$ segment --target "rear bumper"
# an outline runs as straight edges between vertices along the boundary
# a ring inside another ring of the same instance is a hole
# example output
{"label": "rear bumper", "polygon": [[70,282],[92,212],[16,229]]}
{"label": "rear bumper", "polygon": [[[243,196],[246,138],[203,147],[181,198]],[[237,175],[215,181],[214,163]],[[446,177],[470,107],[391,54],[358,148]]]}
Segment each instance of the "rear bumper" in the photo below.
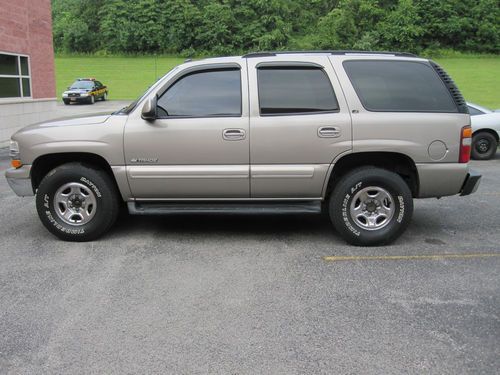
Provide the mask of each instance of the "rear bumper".
{"label": "rear bumper", "polygon": [[469,171],[467,163],[427,163],[425,164],[416,164],[417,168],[419,180],[419,198],[444,197],[459,194]]}
{"label": "rear bumper", "polygon": [[419,181],[419,193],[418,198],[425,198],[451,196],[459,194],[463,196],[471,194],[475,192],[479,186],[481,175],[475,171],[469,169],[468,163],[428,163],[426,164],[416,164],[417,168]]}
{"label": "rear bumper", "polygon": [[12,168],[8,169],[5,174],[8,183],[11,188],[17,195],[22,197],[27,196],[33,196],[34,194],[30,176],[31,165],[25,165],[20,168],[16,169]]}
{"label": "rear bumper", "polygon": [[473,193],[478,189],[482,175],[477,172],[473,170],[470,170],[465,180],[460,193],[460,196],[465,196],[469,195]]}

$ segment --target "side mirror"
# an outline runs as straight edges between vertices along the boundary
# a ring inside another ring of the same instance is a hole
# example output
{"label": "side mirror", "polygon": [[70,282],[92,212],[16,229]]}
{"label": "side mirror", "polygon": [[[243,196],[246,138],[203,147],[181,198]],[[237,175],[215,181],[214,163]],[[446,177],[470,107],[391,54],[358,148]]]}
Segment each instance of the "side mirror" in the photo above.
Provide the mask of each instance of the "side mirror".
{"label": "side mirror", "polygon": [[144,120],[148,121],[152,121],[156,120],[157,116],[157,109],[156,96],[147,100],[142,108],[141,116]]}

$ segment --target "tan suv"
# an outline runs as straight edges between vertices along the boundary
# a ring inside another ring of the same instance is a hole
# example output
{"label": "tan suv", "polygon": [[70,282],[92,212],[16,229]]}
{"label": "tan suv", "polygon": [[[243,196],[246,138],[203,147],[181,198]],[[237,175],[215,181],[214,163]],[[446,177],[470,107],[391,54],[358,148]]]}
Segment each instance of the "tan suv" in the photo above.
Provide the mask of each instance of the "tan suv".
{"label": "tan suv", "polygon": [[63,240],[84,241],[96,239],[113,225],[122,202],[126,201],[130,214],[215,213],[306,213],[327,211],[336,230],[347,241],[356,245],[375,245],[390,243],[404,231],[412,217],[413,199],[473,193],[477,188],[481,176],[468,169],[471,139],[470,119],[466,104],[450,77],[434,62],[403,53],[323,51],[311,52],[256,53],[238,57],[215,58],[186,63],[174,68],[131,105],[110,115],[59,121],[26,127],[12,136],[11,146],[12,168],[5,172],[10,186],[20,196],[35,195],[39,218],[50,231]]}

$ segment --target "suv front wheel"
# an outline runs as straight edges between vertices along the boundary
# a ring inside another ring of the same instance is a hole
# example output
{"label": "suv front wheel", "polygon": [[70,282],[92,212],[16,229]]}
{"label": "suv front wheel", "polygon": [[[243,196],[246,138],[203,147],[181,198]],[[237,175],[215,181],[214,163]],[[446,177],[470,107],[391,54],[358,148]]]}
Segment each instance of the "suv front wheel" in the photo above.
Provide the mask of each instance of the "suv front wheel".
{"label": "suv front wheel", "polygon": [[344,239],[351,244],[361,246],[370,246],[387,244],[393,241],[401,235],[410,222],[413,210],[413,201],[411,192],[407,184],[398,174],[379,168],[371,167],[357,168],[341,178],[331,195],[329,205],[329,212],[331,220],[335,228]]}
{"label": "suv front wheel", "polygon": [[68,241],[88,241],[96,239],[110,229],[116,219],[119,209],[118,193],[113,182],[107,173],[91,166],[75,162],[61,165],[50,171],[42,180],[38,188],[36,196],[36,205],[39,217],[46,228],[59,238]]}

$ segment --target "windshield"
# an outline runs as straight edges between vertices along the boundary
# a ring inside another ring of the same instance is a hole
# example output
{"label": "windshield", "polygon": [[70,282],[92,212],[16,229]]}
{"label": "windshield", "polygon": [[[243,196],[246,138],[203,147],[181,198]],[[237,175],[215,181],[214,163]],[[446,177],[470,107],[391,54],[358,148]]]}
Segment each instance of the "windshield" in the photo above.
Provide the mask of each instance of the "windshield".
{"label": "windshield", "polygon": [[[474,115],[489,113],[492,113],[493,111],[484,107],[478,105],[473,103],[468,102],[467,105],[468,105],[470,114],[473,115],[474,112]],[[472,108],[472,112],[471,110]]]}
{"label": "windshield", "polygon": [[70,89],[92,89],[94,85],[94,82],[92,81],[75,81],[70,87]]}
{"label": "windshield", "polygon": [[165,81],[163,80],[168,77],[175,71],[180,67],[178,66],[176,67],[175,67],[167,73],[164,76],[160,78],[145,90],[145,92],[141,95],[129,105],[111,114],[116,115],[128,114],[150,93],[153,89],[159,85],[161,81]]}

